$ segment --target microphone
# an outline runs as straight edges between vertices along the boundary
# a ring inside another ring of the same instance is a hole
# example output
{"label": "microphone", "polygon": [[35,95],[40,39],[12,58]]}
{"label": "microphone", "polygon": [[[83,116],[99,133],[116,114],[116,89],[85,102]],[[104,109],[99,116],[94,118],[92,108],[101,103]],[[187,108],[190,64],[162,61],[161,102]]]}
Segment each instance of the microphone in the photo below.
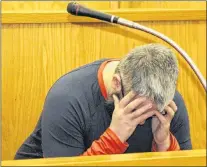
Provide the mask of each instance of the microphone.
{"label": "microphone", "polygon": [[117,23],[119,17],[108,14],[101,12],[93,10],[92,10],[81,5],[75,2],[72,2],[68,4],[67,8],[67,12],[73,15],[80,16],[85,16],[98,19],[101,20],[113,23]]}
{"label": "microphone", "polygon": [[78,4],[79,3],[73,2],[72,2],[68,4],[67,9],[68,13],[78,16],[85,16],[89,17],[94,18],[105,21],[118,24],[135,29],[137,29],[145,32],[155,36],[161,39],[169,44],[175,49],[177,50],[190,66],[193,70],[195,74],[196,74],[202,85],[206,92],[207,91],[206,82],[206,81],[202,74],[198,68],[188,54],[176,43],[171,39],[163,34],[152,29],[144,26],[132,21],[112,15],[90,9]]}

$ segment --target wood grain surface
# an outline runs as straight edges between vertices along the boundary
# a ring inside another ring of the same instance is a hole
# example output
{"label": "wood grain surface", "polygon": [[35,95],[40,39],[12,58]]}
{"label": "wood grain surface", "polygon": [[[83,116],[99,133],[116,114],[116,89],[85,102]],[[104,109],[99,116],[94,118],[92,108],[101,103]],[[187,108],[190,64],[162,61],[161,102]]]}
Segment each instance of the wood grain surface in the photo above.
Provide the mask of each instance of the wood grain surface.
{"label": "wood grain surface", "polygon": [[2,166],[205,166],[206,164],[206,150],[192,150],[190,151],[180,151],[172,152],[142,153],[131,154],[115,155],[93,156],[81,157],[59,158],[53,158],[30,160],[7,161],[2,161]]}
{"label": "wood grain surface", "polygon": [[[132,2],[107,1],[97,2],[86,2],[82,1],[78,3],[92,9],[100,10],[107,13],[127,19],[134,21],[142,21],[175,20],[206,20],[206,10],[205,6],[203,2],[199,2],[195,4],[195,2],[189,2],[178,4],[176,8],[172,8],[174,2],[165,3],[149,2],[136,3]],[[85,22],[100,22],[100,20],[94,19],[87,17],[74,16],[67,13],[66,9],[69,2],[15,2],[11,2],[2,2],[2,23],[12,24],[17,23],[50,23]],[[122,8],[125,7],[131,6],[135,6],[138,8]],[[187,6],[184,8],[184,4]],[[150,6],[147,8],[145,7]]]}

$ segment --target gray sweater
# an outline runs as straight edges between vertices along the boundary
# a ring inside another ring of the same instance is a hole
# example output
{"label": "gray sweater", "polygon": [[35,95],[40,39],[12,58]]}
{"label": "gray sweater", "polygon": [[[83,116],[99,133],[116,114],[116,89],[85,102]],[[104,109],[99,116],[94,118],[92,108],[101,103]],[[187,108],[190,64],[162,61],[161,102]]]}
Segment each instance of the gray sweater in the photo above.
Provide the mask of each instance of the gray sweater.
{"label": "gray sweater", "polygon": [[[56,81],[56,82],[49,91],[45,101],[43,111],[34,131],[32,133],[24,142],[15,155],[15,159],[21,159],[49,157],[67,157],[80,155],[90,147],[93,141],[98,139],[110,125],[113,109],[108,109],[98,83],[97,73],[100,66],[106,59],[103,59],[81,67],[74,70],[66,74]],[[189,126],[188,114],[183,100],[180,94],[176,91],[174,99],[178,109],[171,123],[170,129],[172,133],[176,138],[182,150],[192,149]],[[148,118],[143,126],[138,126],[132,135],[127,141],[129,146],[125,153],[146,152],[150,152],[153,138],[151,126],[151,118]]]}

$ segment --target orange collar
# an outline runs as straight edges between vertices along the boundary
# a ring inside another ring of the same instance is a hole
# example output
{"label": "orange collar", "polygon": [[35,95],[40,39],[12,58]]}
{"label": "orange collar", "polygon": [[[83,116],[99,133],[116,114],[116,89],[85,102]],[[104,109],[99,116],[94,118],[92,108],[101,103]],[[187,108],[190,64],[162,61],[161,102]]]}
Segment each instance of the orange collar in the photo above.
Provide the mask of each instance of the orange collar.
{"label": "orange collar", "polygon": [[108,61],[104,61],[101,65],[98,70],[98,81],[101,92],[104,98],[107,99],[107,93],[104,82],[103,77],[103,71],[106,65],[109,61],[107,60]]}
{"label": "orange collar", "polygon": [[102,63],[98,70],[98,81],[101,92],[104,98],[107,99],[107,93],[103,78],[103,71],[107,63],[111,61],[116,61],[121,59],[109,59],[111,60],[107,60]]}

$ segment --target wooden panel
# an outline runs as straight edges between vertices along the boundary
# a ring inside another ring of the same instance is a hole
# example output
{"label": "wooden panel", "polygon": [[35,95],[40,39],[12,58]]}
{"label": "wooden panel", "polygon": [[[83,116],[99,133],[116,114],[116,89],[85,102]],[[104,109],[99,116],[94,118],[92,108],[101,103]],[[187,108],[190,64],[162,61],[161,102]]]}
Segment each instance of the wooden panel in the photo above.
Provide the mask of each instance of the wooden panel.
{"label": "wooden panel", "polygon": [[[2,4],[2,10],[5,11],[20,11],[24,10],[36,12],[42,10],[51,10],[51,9],[55,11],[63,10],[66,11],[67,5],[72,1],[3,1]],[[113,8],[113,3],[109,1],[92,1],[94,2],[88,1],[79,1],[78,3],[85,6],[96,9],[103,10]]]}
{"label": "wooden panel", "polygon": [[119,3],[119,7],[122,8],[173,8],[180,9],[185,8],[185,9],[189,8],[193,8],[206,9],[206,2],[204,1],[166,1],[153,1],[155,2],[149,1],[120,1]]}
{"label": "wooden panel", "polygon": [[[201,5],[194,5],[190,2],[181,3],[182,5],[179,5],[180,3],[174,2],[164,2],[160,3],[156,2],[127,2],[107,1],[93,2],[81,1],[79,3],[93,9],[101,10],[108,13],[134,21],[172,20],[206,20],[206,10],[205,6]],[[2,23],[50,23],[54,22],[58,23],[69,22],[100,22],[99,20],[93,19],[86,17],[79,17],[70,15],[66,11],[67,6],[69,2],[56,2],[58,1],[46,2],[12,2],[6,1],[8,2],[2,2]],[[186,4],[186,8],[181,8],[171,5],[175,3],[182,7]],[[123,9],[122,6],[127,6],[131,9]],[[202,2],[198,2],[198,4],[203,4]],[[149,8],[143,8],[147,6],[148,4]],[[135,10],[134,6],[138,6]],[[130,7],[132,5],[133,9]]]}
{"label": "wooden panel", "polygon": [[110,4],[110,9],[117,9],[121,6],[119,6],[119,1],[111,1]]}
{"label": "wooden panel", "polygon": [[[149,1],[118,1],[120,2],[114,1],[85,1],[78,1],[79,4],[84,5],[91,8],[102,10],[112,9],[125,8],[137,8],[142,9],[142,8],[146,9],[153,8],[164,8],[173,9],[171,8],[180,9],[190,9],[194,8],[201,9],[206,9],[206,5],[205,1],[176,1],[167,1],[169,2],[163,1],[153,1],[155,2]],[[39,2],[29,1],[6,1],[2,2],[2,10],[11,11],[25,10],[26,9],[29,11],[46,10],[51,10],[51,9],[56,11],[59,10],[65,10],[67,5],[67,4],[72,1],[43,1]]]}
{"label": "wooden panel", "polygon": [[[161,20],[159,21],[168,20],[206,20],[206,10],[204,9],[153,9],[149,10],[133,9],[126,9],[124,10],[104,10],[103,12],[107,13],[127,19],[131,20],[132,21],[156,21]],[[45,10],[43,11],[39,11],[34,13],[31,11],[15,11],[15,13],[12,12],[14,11],[7,11],[2,14],[2,23],[7,23],[11,24],[16,23],[64,23],[71,22],[75,23],[84,22],[101,22],[100,20],[94,19],[87,17],[74,16],[69,14],[63,10],[61,11],[49,11]]]}
{"label": "wooden panel", "polygon": [[[3,160],[12,159],[17,149],[33,130],[43,107],[45,97],[49,89],[56,80],[62,75],[76,67],[104,57],[115,58],[119,58],[123,56],[136,46],[143,44],[154,42],[164,43],[163,41],[142,32],[119,26],[115,26],[103,23],[97,24],[80,24],[61,23],[57,24],[3,24],[2,29],[2,124],[2,156]],[[189,112],[192,140],[194,149],[206,148],[206,104],[206,95],[197,78],[189,67],[177,53],[180,64],[180,71],[178,88],[185,100]],[[145,25],[165,34],[177,42],[192,58],[206,78],[206,25],[205,21],[179,21],[175,22],[140,22]]]}
{"label": "wooden panel", "polygon": [[8,161],[4,161],[2,162],[2,166],[205,166],[206,164],[206,150],[195,150],[191,151],[187,151],[171,152],[164,153],[166,152],[154,153],[145,153],[135,154],[115,155],[95,156],[81,157],[59,158],[42,159],[34,160],[28,160]]}

